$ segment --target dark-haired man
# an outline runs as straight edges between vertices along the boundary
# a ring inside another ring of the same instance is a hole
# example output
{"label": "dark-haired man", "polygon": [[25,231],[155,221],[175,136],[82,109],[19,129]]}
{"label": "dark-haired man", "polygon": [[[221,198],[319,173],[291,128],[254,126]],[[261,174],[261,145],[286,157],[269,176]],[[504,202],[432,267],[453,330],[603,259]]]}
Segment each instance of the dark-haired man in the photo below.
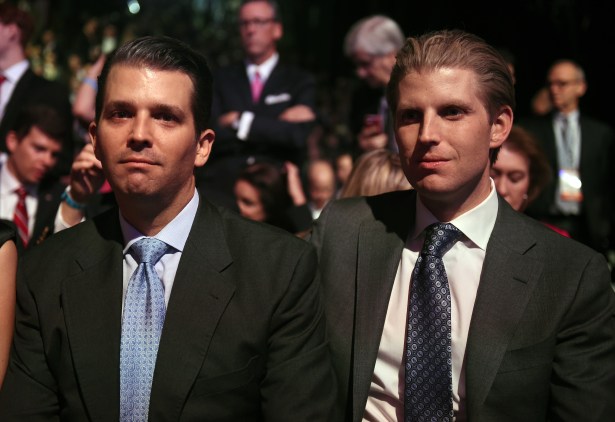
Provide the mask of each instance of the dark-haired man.
{"label": "dark-haired man", "polygon": [[0,420],[87,420],[310,421],[330,419],[336,390],[325,335],[324,319],[316,277],[316,255],[309,243],[281,231],[242,218],[205,200],[195,189],[194,169],[206,164],[214,139],[214,132],[206,127],[211,105],[211,75],[204,57],[179,41],[164,37],[141,37],[120,47],[108,58],[100,76],[95,119],[89,130],[95,153],[114,192],[118,207],[56,235],[26,255],[18,279],[16,326],[12,357],[0,396]]}

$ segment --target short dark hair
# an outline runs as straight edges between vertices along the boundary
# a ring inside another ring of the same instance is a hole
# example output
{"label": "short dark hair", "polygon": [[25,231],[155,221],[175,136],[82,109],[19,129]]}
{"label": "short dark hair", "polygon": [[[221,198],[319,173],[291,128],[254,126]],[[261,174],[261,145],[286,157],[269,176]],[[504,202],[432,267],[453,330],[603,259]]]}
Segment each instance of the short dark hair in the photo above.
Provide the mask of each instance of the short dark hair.
{"label": "short dark hair", "polygon": [[45,105],[30,105],[20,109],[15,120],[10,128],[11,131],[15,132],[17,139],[22,140],[30,131],[32,127],[36,127],[48,137],[62,144],[65,142],[69,134],[65,122],[55,110],[49,106]]}
{"label": "short dark hair", "polygon": [[6,25],[15,23],[21,32],[20,44],[25,48],[33,33],[34,29],[34,23],[31,15],[26,11],[8,2],[0,3],[0,22]]}
{"label": "short dark hair", "polygon": [[243,180],[250,184],[257,190],[265,212],[266,217],[265,221],[270,224],[283,227],[286,212],[292,205],[292,199],[288,192],[287,179],[286,174],[279,165],[266,161],[262,161],[250,165],[244,168],[240,174],[237,180]]}
{"label": "short dark hair", "polygon": [[207,128],[211,113],[212,97],[212,76],[210,68],[205,57],[180,40],[164,36],[145,36],[125,43],[113,52],[107,59],[98,79],[98,90],[96,96],[96,122],[100,119],[107,79],[110,71],[115,65],[140,66],[148,66],[157,70],[178,71],[185,73],[193,82],[192,110],[194,117],[196,133],[200,133]]}

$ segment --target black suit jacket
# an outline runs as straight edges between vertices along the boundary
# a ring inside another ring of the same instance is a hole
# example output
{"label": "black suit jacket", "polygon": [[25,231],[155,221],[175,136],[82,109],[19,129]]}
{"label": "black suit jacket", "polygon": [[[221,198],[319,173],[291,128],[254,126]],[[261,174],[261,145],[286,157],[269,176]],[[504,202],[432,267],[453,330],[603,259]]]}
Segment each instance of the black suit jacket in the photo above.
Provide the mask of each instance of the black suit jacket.
{"label": "black suit jacket", "polygon": [[[580,114],[581,139],[580,172],[582,184],[583,201],[581,207],[581,219],[585,230],[576,238],[601,252],[605,252],[610,246],[612,249],[613,228],[615,209],[615,165],[615,137],[611,128],[605,124]],[[519,124],[533,133],[539,140],[552,168],[553,174],[552,181],[543,191],[540,195],[527,209],[528,214],[538,219],[558,223],[553,219],[558,213],[555,207],[555,198],[557,186],[559,167],[555,135],[553,128],[552,117],[521,120]]]}
{"label": "black suit jacket", "polygon": [[74,148],[74,141],[72,137],[72,124],[73,120],[69,96],[68,88],[57,82],[47,80],[35,74],[29,67],[19,80],[5,108],[4,116],[0,122],[0,150],[6,152],[6,135],[13,125],[21,109],[29,105],[48,105],[56,111],[66,126],[67,137],[64,143],[61,155],[53,172],[53,176],[68,174],[72,163]]}
{"label": "black suit jacket", "polygon": [[[611,289],[608,269],[603,256],[577,242],[561,236],[538,222],[514,211],[500,197],[498,215],[487,248],[468,336],[465,359],[467,418],[471,422],[560,420],[567,421],[610,421],[615,413],[615,298]],[[406,239],[414,224],[416,194],[412,190],[365,198],[354,198],[331,202],[316,222],[311,240],[318,250],[333,360],[340,386],[339,407],[345,414],[345,421],[360,421],[365,408],[392,288]]]}
{"label": "black suit jacket", "polygon": [[[316,254],[308,243],[280,230],[244,219],[202,200],[185,246],[175,278],[160,343],[151,393],[149,421],[321,421],[330,419],[336,388],[325,337],[325,323],[316,277]],[[18,306],[12,357],[0,396],[0,421],[43,421],[50,420],[83,421],[117,421],[119,416],[119,360],[122,302],[122,239],[117,208],[55,235],[27,254],[18,271]]]}
{"label": "black suit jacket", "polygon": [[[315,111],[315,82],[312,76],[299,68],[279,61],[272,71],[264,86],[258,104],[252,101],[250,83],[247,75],[245,63],[242,62],[218,69],[214,75],[214,85],[211,126],[217,134],[208,165],[197,170],[198,178],[201,185],[226,197],[222,204],[233,207],[233,185],[242,168],[254,160],[268,160],[281,163],[287,160],[291,161],[301,167],[307,156],[307,139],[314,126],[314,122],[302,123],[294,123],[278,120],[279,115],[292,106],[305,105]],[[221,128],[217,123],[220,116],[231,111],[252,111],[255,115],[247,140],[239,140],[233,128]]]}

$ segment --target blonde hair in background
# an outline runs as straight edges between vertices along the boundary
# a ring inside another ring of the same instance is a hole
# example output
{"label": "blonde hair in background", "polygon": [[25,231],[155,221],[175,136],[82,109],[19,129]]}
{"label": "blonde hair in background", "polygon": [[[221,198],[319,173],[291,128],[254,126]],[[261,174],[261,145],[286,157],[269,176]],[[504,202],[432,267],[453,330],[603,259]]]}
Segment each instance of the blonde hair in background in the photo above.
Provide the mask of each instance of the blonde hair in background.
{"label": "blonde hair in background", "polygon": [[400,159],[398,154],[385,149],[379,149],[362,154],[356,161],[350,176],[347,182],[342,189],[340,196],[342,198],[358,196],[371,196],[383,193],[399,190],[405,190],[413,188],[405,177],[402,169]]}

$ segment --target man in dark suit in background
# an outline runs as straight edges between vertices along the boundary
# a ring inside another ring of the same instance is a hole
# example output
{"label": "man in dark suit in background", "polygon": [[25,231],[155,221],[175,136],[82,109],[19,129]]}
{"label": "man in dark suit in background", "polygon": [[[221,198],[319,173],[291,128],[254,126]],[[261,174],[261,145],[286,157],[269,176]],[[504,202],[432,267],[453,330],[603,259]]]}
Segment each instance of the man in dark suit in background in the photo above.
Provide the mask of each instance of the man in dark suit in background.
{"label": "man in dark suit in background", "polygon": [[340,386],[339,405],[347,421],[375,420],[500,421],[602,421],[612,419],[615,409],[615,296],[609,285],[608,267],[602,255],[513,210],[496,192],[489,169],[513,124],[514,86],[505,61],[496,50],[477,37],[461,31],[442,31],[408,39],[401,49],[388,86],[387,97],[394,116],[395,132],[404,171],[414,190],[330,202],[316,222],[312,239],[318,250],[332,354]]}
{"label": "man in dark suit in background", "polygon": [[526,210],[529,215],[552,224],[568,231],[572,237],[603,253],[615,248],[613,241],[613,220],[615,212],[615,136],[611,127],[580,112],[579,104],[587,89],[584,71],[578,63],[570,60],[558,60],[550,67],[547,77],[547,86],[554,109],[553,113],[544,117],[524,120],[519,123],[535,134],[539,139],[553,170],[552,182],[542,191],[540,195]]}
{"label": "man in dark suit in background", "polygon": [[[6,136],[21,109],[30,104],[45,104],[52,108],[58,113],[58,117],[65,127],[68,134],[72,134],[72,117],[68,89],[60,83],[49,81],[35,74],[32,70],[25,54],[25,48],[33,32],[34,24],[31,17],[27,12],[8,2],[3,2],[0,6],[0,78],[0,152],[6,152],[7,148],[5,142]],[[71,135],[65,142],[56,167],[52,172],[53,176],[68,174],[73,156],[73,140]]]}
{"label": "man in dark suit in background", "polygon": [[242,168],[258,160],[273,161],[280,164],[288,160],[301,168],[307,153],[307,139],[315,121],[315,82],[312,76],[299,68],[284,63],[278,54],[276,45],[284,33],[280,18],[278,4],[271,0],[244,0],[239,10],[238,22],[243,49],[246,57],[244,61],[219,69],[214,76],[214,93],[212,113],[212,126],[216,132],[217,142],[207,167],[203,168],[202,182],[212,198],[229,207],[235,208],[232,191],[234,183]]}
{"label": "man in dark suit in background", "polygon": [[[57,230],[65,228],[63,222],[59,220],[57,214],[63,191],[65,186],[55,178],[47,177],[57,161],[63,144],[70,135],[54,110],[46,106],[28,106],[20,110],[4,141],[9,153],[5,163],[0,163],[0,218],[12,221],[20,219],[23,224],[17,243],[20,254],[27,248],[40,243]],[[20,216],[16,216],[16,211],[19,206],[20,195],[23,195],[24,210]]]}
{"label": "man in dark suit in background", "polygon": [[[333,411],[336,387],[325,336],[325,323],[316,276],[316,254],[311,244],[274,228],[248,220],[208,202],[195,189],[194,169],[208,161],[215,133],[207,127],[211,103],[211,74],[204,58],[179,41],[164,37],[143,37],[123,45],[108,58],[99,78],[95,121],[89,126],[93,147],[120,206],[58,234],[24,256],[18,279],[16,326],[12,357],[0,396],[0,420],[94,420],[305,421],[336,420]],[[155,250],[158,256],[146,257]]]}
{"label": "man in dark suit in background", "polygon": [[345,54],[355,63],[357,77],[366,83],[358,87],[354,92],[350,113],[350,126],[356,141],[353,152],[356,156],[375,149],[386,148],[397,152],[397,146],[395,142],[392,122],[384,91],[388,82],[397,52],[403,44],[405,37],[399,25],[389,17],[381,15],[373,15],[361,19],[352,26],[346,35],[344,43]]}

